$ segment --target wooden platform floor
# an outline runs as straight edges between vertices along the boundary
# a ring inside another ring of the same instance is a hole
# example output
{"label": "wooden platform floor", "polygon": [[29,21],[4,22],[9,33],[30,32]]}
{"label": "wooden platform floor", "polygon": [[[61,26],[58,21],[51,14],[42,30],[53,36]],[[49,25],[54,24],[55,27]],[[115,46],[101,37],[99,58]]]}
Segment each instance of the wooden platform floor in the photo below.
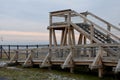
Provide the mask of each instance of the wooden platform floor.
{"label": "wooden platform floor", "polygon": [[[92,59],[89,58],[87,59],[74,59],[73,61],[74,65],[89,65],[93,63],[94,59],[90,58]],[[113,60],[103,59],[102,64],[103,62],[103,65],[107,66],[111,66],[115,67],[117,65],[118,61]],[[62,65],[65,61],[66,60],[58,59],[54,59],[50,61],[51,63],[51,65]],[[41,63],[42,65],[43,60],[37,59],[33,59],[32,61],[33,65],[36,64],[40,65]],[[23,64],[25,62],[25,58],[24,60],[20,60],[16,61],[20,64]],[[15,63],[15,61],[11,62],[14,63]]]}

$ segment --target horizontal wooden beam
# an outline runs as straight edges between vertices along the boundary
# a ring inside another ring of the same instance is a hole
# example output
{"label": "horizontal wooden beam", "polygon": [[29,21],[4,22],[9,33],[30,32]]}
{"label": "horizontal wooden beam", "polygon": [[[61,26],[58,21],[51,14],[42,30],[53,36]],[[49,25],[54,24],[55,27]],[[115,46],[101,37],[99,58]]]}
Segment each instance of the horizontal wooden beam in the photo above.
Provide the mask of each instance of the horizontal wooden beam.
{"label": "horizontal wooden beam", "polygon": [[71,12],[71,9],[66,9],[68,10],[62,10],[51,12],[49,13],[53,16],[54,15],[58,15],[65,14]]}
{"label": "horizontal wooden beam", "polygon": [[57,25],[55,26],[48,26],[47,30],[48,29],[56,29],[60,30],[65,28],[69,26],[67,25]]}

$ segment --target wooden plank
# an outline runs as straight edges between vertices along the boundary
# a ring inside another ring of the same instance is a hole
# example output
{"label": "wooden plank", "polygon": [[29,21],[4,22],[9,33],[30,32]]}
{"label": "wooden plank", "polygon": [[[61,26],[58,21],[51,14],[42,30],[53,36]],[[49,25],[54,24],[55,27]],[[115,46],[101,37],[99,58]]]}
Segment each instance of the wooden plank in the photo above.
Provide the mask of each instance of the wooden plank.
{"label": "wooden plank", "polygon": [[50,12],[52,14],[56,13],[65,12],[71,11],[71,9],[65,9],[67,10],[62,10]]}
{"label": "wooden plank", "polygon": [[67,13],[71,13],[71,12],[70,8],[69,10],[62,10],[58,11],[50,12],[52,16],[61,15],[66,15]]}
{"label": "wooden plank", "polygon": [[53,26],[53,25],[46,28],[48,29],[53,29],[58,30],[62,30],[67,27],[69,26],[67,25],[59,25]]}

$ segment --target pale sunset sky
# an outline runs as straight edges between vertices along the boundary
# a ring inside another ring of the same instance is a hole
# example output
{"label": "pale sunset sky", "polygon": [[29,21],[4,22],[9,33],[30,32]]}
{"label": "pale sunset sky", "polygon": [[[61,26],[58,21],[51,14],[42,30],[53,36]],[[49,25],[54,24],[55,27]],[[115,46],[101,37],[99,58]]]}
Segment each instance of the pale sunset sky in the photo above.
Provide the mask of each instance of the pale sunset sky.
{"label": "pale sunset sky", "polygon": [[[50,42],[47,40],[49,39],[48,34],[47,26],[49,26],[49,12],[59,10],[68,9],[72,9],[78,12],[81,12],[88,11],[93,13],[104,19],[120,28],[120,25],[118,25],[120,22],[120,0],[0,0],[0,44],[42,44]],[[59,37],[59,34],[56,35]]]}

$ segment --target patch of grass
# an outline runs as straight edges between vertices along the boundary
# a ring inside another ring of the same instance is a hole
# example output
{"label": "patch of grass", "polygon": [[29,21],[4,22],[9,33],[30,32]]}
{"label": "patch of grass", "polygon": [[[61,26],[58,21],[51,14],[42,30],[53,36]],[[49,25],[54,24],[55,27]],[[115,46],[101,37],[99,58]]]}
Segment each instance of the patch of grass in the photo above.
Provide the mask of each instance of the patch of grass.
{"label": "patch of grass", "polygon": [[10,79],[11,80],[40,80],[41,79],[42,80],[46,78],[47,79],[48,78],[47,75],[43,75],[44,72],[39,72],[39,69],[38,71],[34,70],[36,71],[28,69],[20,70],[16,70],[4,69],[0,69],[0,76],[2,77],[6,77]]}
{"label": "patch of grass", "polygon": [[76,73],[78,74],[74,73],[74,74],[71,73],[58,70],[53,70],[49,71],[48,69],[32,68],[22,68],[22,70],[17,70],[9,69],[1,68],[0,71],[0,77],[5,77],[11,80],[116,80],[112,78],[106,78],[100,79],[96,76],[87,74],[80,74]]}

